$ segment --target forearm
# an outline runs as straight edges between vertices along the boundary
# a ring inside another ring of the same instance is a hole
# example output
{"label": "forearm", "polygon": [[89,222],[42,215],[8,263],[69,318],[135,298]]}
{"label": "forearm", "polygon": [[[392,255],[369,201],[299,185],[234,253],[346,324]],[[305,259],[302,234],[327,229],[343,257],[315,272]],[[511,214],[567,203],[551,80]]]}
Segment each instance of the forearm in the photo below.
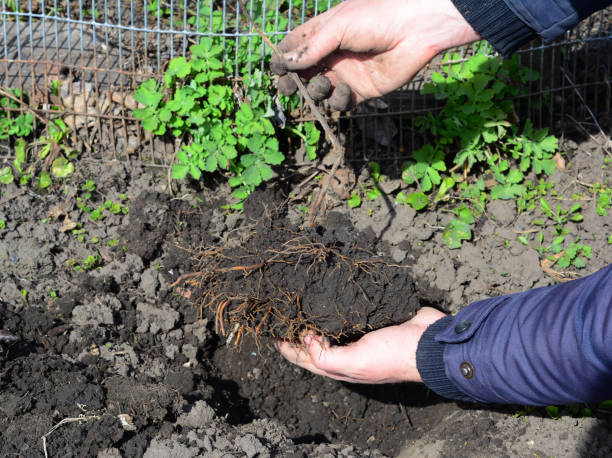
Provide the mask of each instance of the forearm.
{"label": "forearm", "polygon": [[612,398],[612,264],[595,274],[576,281],[477,302],[467,307],[456,316],[434,324],[422,337],[417,350],[417,365],[424,382],[441,395],[457,399],[493,403],[512,403],[540,405],[595,401]]}
{"label": "forearm", "polygon": [[497,51],[504,55],[510,55],[523,44],[538,36],[548,41],[556,39],[579,22],[594,12],[611,4],[611,0],[586,0],[578,2],[569,0],[544,0],[540,1],[524,0],[452,0],[457,8],[476,31],[491,43]]}

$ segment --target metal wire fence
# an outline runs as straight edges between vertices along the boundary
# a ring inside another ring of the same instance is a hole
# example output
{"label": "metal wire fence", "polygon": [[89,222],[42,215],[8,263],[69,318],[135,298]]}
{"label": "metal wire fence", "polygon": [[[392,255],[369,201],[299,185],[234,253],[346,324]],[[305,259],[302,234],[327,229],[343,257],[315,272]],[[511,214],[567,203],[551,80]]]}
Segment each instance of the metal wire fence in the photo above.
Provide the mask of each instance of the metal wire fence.
{"label": "metal wire fence", "polygon": [[[245,69],[262,68],[269,53],[252,26],[241,15],[239,2],[235,0],[200,0],[196,2],[168,0],[0,0],[0,90],[19,89],[17,108],[3,107],[16,112],[36,109],[38,123],[58,116],[58,108],[70,128],[73,142],[91,158],[135,160],[150,164],[168,165],[172,159],[172,145],[157,142],[144,133],[132,115],[135,103],[131,96],[138,83],[149,77],[160,77],[171,58],[188,53],[189,46],[204,36],[217,36],[223,41],[226,60],[232,62],[236,78]],[[569,127],[589,132],[610,119],[611,93],[609,77],[612,64],[612,8],[592,16],[555,43],[534,42],[518,52],[520,62],[539,73],[540,77],[525,95],[516,100],[517,112],[532,119],[536,125],[551,127],[557,131]],[[361,105],[357,109],[333,118],[343,136],[351,158],[358,161],[377,160],[398,164],[423,141],[414,122],[415,116],[440,109],[440,102],[419,93],[431,73],[440,69],[442,60],[436,58],[406,87],[385,97]],[[275,41],[307,19],[332,7],[339,0],[249,0],[249,13]],[[464,60],[474,51],[470,46],[456,50]]]}

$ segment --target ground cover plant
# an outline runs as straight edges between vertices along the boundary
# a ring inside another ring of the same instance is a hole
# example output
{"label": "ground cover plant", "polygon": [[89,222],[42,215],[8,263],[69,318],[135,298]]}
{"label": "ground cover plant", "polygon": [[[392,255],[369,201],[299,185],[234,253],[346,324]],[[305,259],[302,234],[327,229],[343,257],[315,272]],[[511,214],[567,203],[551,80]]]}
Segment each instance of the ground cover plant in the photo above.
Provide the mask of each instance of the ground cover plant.
{"label": "ground cover plant", "polygon": [[[169,133],[181,140],[172,174],[173,178],[182,179],[189,175],[198,180],[203,173],[219,172],[226,177],[238,202],[232,206],[239,210],[243,201],[257,186],[275,176],[271,166],[280,165],[286,158],[280,149],[279,140],[281,132],[294,135],[303,140],[308,158],[315,159],[320,133],[312,122],[286,125],[284,110],[296,108],[298,98],[276,97],[269,74],[254,66],[255,61],[263,67],[269,60],[271,53],[264,45],[261,37],[239,38],[234,42],[219,36],[202,37],[199,43],[190,47],[188,57],[177,57],[170,61],[164,77],[164,87],[152,79],[143,82],[135,93],[133,98],[143,106],[134,111],[134,116],[143,121],[142,126],[157,135]],[[289,9],[293,12],[305,7],[310,15],[314,12],[315,3],[311,1],[307,5],[297,1],[290,5],[282,2],[275,8],[263,8],[262,3],[256,2],[250,14],[256,26],[267,32],[287,29]],[[188,22],[209,33],[218,34],[239,26],[236,21],[223,22],[223,12],[209,4],[200,4],[198,8],[203,16],[193,15],[194,10],[189,10],[190,16]],[[164,15],[157,2],[150,10]]]}

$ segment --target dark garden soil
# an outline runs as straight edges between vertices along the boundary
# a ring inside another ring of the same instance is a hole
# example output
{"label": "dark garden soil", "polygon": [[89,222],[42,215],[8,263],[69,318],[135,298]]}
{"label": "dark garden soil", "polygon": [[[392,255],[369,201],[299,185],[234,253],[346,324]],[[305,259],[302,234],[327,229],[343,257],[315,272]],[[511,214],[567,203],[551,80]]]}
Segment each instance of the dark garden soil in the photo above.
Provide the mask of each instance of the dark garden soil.
{"label": "dark garden soil", "polygon": [[[42,195],[10,185],[2,188],[0,199],[0,266],[0,456],[227,457],[497,456],[502,455],[609,456],[612,452],[610,416],[604,411],[584,420],[563,410],[561,420],[551,420],[541,408],[524,417],[514,417],[521,406],[497,408],[450,403],[416,385],[357,386],[324,379],[290,365],[275,352],[270,335],[295,339],[303,329],[316,329],[344,343],[366,331],[408,319],[425,303],[453,312],[480,298],[554,283],[556,274],[583,276],[612,262],[607,238],[612,232],[612,218],[596,215],[593,201],[583,200],[584,223],[570,223],[572,233],[593,247],[593,257],[582,271],[551,272],[533,249],[515,241],[539,214],[518,214],[512,201],[491,201],[470,242],[452,252],[441,243],[441,229],[451,216],[441,212],[420,214],[380,199],[351,210],[330,200],[326,215],[315,229],[303,228],[304,216],[295,203],[282,204],[289,192],[270,189],[255,194],[243,213],[228,213],[221,208],[227,189],[182,182],[173,196],[166,192],[167,177],[142,168],[115,163],[79,163],[77,176]],[[586,190],[581,185],[611,178],[600,147],[592,142],[568,145],[568,164],[550,178],[568,195]],[[129,214],[104,212],[104,219],[94,221],[76,205],[84,200],[94,208],[108,199],[129,207]],[[87,179],[95,181],[95,190],[89,193],[82,189]]]}

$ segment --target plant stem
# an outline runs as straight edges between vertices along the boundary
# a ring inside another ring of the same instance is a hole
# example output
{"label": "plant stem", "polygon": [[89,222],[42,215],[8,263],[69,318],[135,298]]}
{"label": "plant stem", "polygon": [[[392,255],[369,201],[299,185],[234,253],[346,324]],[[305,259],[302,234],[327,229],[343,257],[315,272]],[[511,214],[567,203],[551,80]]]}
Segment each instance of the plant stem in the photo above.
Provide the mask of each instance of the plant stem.
{"label": "plant stem", "polygon": [[[320,210],[321,204],[327,192],[330,183],[337,169],[344,157],[344,149],[314,102],[298,75],[294,72],[289,72],[288,74],[297,86],[300,93],[308,105],[315,118],[321,125],[328,139],[332,145],[332,151],[336,156],[331,170],[321,188],[316,200],[313,200],[309,210],[309,219],[308,226],[313,228],[317,216]],[[242,10],[242,14],[247,18],[251,25],[261,37],[264,42],[270,47],[277,57],[282,58],[282,54],[278,49],[255,22],[249,13],[246,4],[243,0],[238,0],[238,4]]]}

